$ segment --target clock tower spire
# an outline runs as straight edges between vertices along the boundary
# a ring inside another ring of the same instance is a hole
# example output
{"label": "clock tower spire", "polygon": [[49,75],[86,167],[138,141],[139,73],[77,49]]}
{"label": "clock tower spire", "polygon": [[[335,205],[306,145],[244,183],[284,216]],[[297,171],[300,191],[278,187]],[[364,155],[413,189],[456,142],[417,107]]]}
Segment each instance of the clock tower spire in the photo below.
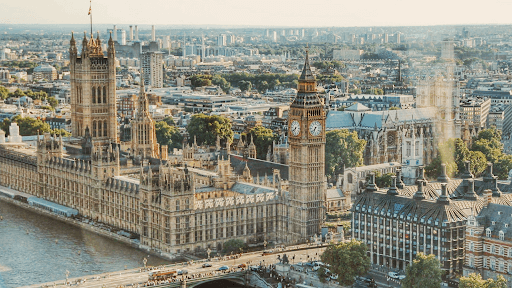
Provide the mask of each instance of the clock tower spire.
{"label": "clock tower spire", "polygon": [[325,157],[325,121],[326,117],[323,103],[316,91],[316,80],[310,68],[308,50],[306,50],[306,58],[302,72],[299,78],[298,91],[297,95],[290,107],[289,119],[290,167],[290,189],[290,204],[288,230],[292,242],[305,242],[312,236],[320,234],[320,229],[324,219],[325,209],[324,205],[326,196]]}

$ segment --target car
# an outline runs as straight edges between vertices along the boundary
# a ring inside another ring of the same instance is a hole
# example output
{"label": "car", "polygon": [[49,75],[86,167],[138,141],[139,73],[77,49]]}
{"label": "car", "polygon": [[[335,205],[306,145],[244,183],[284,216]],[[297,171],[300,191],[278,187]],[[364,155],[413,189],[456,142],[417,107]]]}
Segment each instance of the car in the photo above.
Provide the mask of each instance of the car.
{"label": "car", "polygon": [[202,266],[202,268],[212,267],[213,266],[209,263],[204,263]]}
{"label": "car", "polygon": [[177,274],[180,275],[184,275],[188,274],[188,271],[186,270],[177,270]]}
{"label": "car", "polygon": [[322,266],[314,266],[312,269],[312,271],[316,271],[320,269],[319,268]]}
{"label": "car", "polygon": [[252,271],[258,271],[260,268],[260,266],[251,266],[248,268]]}
{"label": "car", "polygon": [[247,268],[247,265],[244,263],[240,264],[239,263],[238,268]]}
{"label": "car", "polygon": [[219,266],[218,271],[224,271],[229,270],[229,267],[225,265],[220,267]]}
{"label": "car", "polygon": [[405,275],[401,275],[395,272],[388,272],[388,276],[391,278],[399,280],[402,280],[406,278],[406,276]]}
{"label": "car", "polygon": [[357,279],[365,283],[371,283],[373,280],[373,278],[369,277],[365,277],[361,276]]}
{"label": "car", "polygon": [[330,277],[331,280],[337,280],[338,279],[338,275],[336,274],[332,274]]}

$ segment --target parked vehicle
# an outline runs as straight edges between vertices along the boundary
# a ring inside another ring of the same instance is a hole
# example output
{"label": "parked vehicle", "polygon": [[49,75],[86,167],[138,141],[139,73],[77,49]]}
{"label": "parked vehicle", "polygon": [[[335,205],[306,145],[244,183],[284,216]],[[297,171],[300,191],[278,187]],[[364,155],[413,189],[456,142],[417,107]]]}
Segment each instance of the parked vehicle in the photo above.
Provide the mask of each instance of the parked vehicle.
{"label": "parked vehicle", "polygon": [[204,263],[202,266],[202,268],[212,267],[213,266],[209,263]]}
{"label": "parked vehicle", "polygon": [[229,270],[229,267],[225,265],[220,267],[219,266],[218,271],[224,271]]}

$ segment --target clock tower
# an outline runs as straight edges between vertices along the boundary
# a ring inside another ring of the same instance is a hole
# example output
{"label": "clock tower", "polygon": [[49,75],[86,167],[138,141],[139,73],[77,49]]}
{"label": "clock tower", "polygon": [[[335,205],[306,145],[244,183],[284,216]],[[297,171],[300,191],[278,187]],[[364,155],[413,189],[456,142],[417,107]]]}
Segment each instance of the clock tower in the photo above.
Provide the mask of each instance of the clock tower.
{"label": "clock tower", "polygon": [[288,231],[290,242],[304,242],[314,235],[320,235],[320,229],[323,222],[325,211],[324,205],[326,197],[325,158],[325,124],[326,116],[323,104],[316,91],[316,81],[311,71],[308,56],[307,50],[304,67],[298,82],[298,93],[290,107],[288,123],[289,145],[290,143],[289,189],[290,195]]}

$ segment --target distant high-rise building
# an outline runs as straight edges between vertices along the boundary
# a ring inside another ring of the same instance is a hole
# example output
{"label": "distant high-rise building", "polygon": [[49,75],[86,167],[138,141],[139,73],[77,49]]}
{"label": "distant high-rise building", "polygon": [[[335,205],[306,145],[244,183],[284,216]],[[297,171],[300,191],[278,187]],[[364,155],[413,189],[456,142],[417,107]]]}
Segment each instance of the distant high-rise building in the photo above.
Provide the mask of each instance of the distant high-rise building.
{"label": "distant high-rise building", "polygon": [[272,42],[277,42],[277,31],[273,31],[272,33],[272,37],[271,38]]}
{"label": "distant high-rise building", "polygon": [[70,43],[70,48],[69,52],[70,58],[71,100],[71,115],[72,135],[75,137],[83,137],[89,134],[94,142],[100,144],[106,144],[110,142],[117,142],[116,95],[116,83],[115,48],[112,36],[108,42],[107,57],[104,57],[100,42],[99,33],[97,39],[84,37],[82,44],[82,51],[80,57],[78,54],[75,40],[73,34]]}
{"label": "distant high-rise building", "polygon": [[117,38],[118,39],[115,39],[118,43],[122,45],[126,45],[126,31],[123,29],[117,29],[117,34],[116,32]]}
{"label": "distant high-rise building", "polygon": [[301,29],[300,36],[302,38],[306,37],[305,36],[305,29]]}
{"label": "distant high-rise building", "polygon": [[227,35],[223,34],[219,35],[218,38],[217,45],[220,46],[226,46],[227,44]]}
{"label": "distant high-rise building", "polygon": [[163,88],[163,52],[147,52],[142,54],[141,60],[143,77],[145,85],[151,86],[153,88]]}

